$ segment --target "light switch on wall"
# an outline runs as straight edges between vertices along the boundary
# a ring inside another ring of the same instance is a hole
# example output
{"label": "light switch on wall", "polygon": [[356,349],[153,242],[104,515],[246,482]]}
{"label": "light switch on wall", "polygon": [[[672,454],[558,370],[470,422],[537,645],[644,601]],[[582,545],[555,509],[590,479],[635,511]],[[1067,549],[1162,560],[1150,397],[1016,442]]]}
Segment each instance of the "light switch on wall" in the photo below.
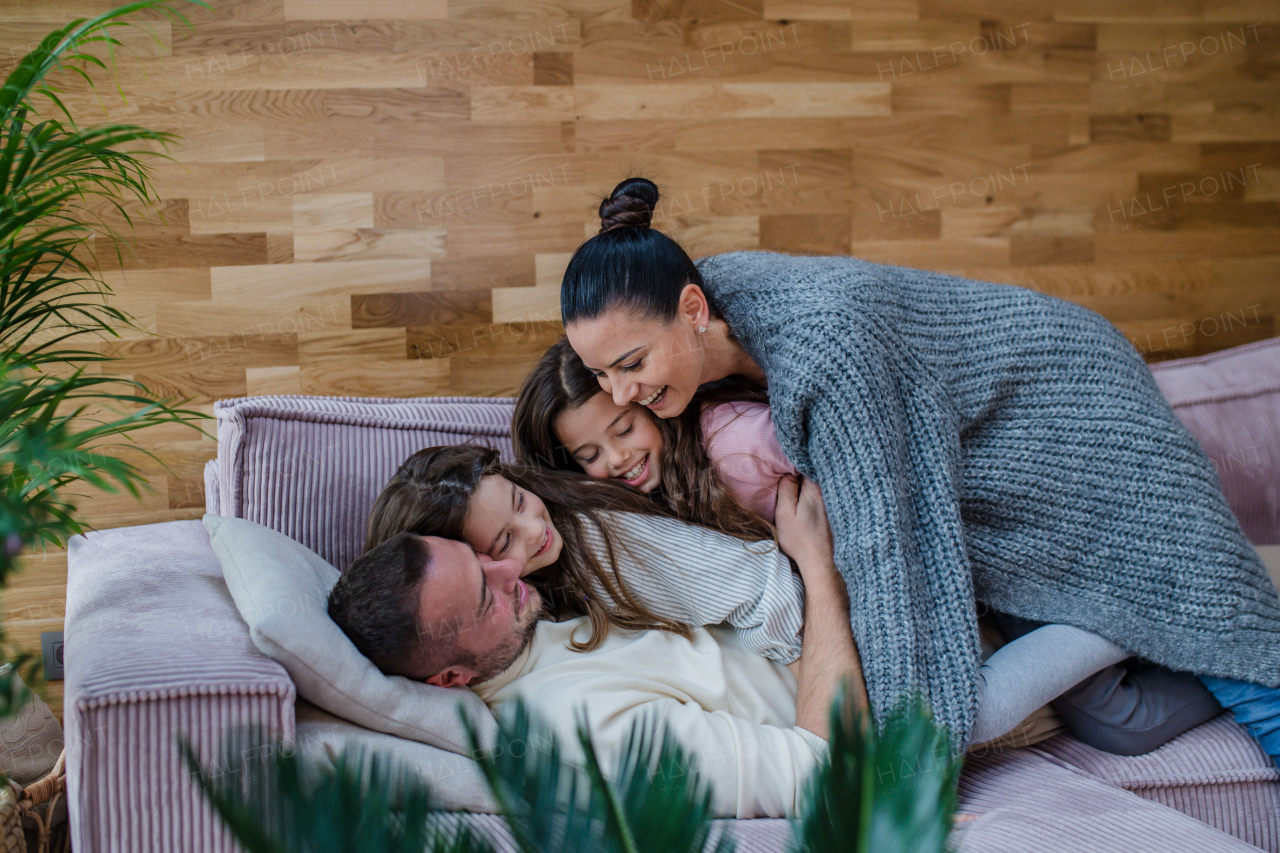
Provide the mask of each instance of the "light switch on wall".
{"label": "light switch on wall", "polygon": [[45,680],[60,680],[64,678],[63,652],[64,644],[62,631],[56,632],[42,632],[41,637],[44,667]]}

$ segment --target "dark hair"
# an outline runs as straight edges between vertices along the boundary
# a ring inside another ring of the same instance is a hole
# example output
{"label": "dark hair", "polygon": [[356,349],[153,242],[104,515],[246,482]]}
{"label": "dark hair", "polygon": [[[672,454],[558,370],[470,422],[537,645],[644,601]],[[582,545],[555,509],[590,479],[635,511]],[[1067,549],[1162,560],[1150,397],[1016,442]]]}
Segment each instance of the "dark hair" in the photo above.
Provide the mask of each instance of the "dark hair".
{"label": "dark hair", "polygon": [[433,635],[432,627],[420,625],[417,606],[419,591],[433,561],[429,545],[417,536],[405,532],[389,538],[354,561],[340,577],[329,596],[328,613],[361,653],[383,672],[421,680],[459,662],[456,644],[445,641],[429,645],[424,639]]}
{"label": "dark hair", "polygon": [[[574,640],[570,645],[581,652],[597,647],[607,634],[610,624],[626,630],[662,629],[691,638],[688,626],[654,614],[632,596],[618,573],[613,534],[604,512],[627,512],[672,518],[671,514],[626,485],[549,469],[501,463],[497,450],[472,444],[436,446],[418,451],[402,464],[375,501],[370,517],[367,544],[372,550],[402,531],[461,540],[470,500],[484,475],[497,474],[540,497],[564,543],[557,562],[527,579],[535,584],[552,613],[560,616],[586,614],[591,621],[591,636],[585,643]],[[592,524],[604,543],[608,569],[602,566],[589,542],[585,521]],[[610,601],[607,605],[596,596],[602,588]]]}
{"label": "dark hair", "polygon": [[[567,267],[561,286],[562,323],[567,326],[579,321],[592,319],[615,307],[623,307],[638,312],[640,316],[668,323],[677,316],[680,292],[689,282],[702,287],[702,278],[690,257],[674,240],[651,227],[651,220],[660,195],[656,184],[644,178],[630,178],[620,183],[600,205],[601,231],[577,248]],[[713,306],[712,313],[720,316]]]}
{"label": "dark hair", "polygon": [[[715,385],[714,390],[701,390],[680,415],[662,420],[641,406],[641,416],[652,419],[664,443],[659,467],[660,485],[650,497],[677,518],[749,541],[776,538],[776,530],[768,522],[738,504],[721,479],[706,450],[701,425],[703,407],[731,401],[768,402],[767,394],[759,385],[739,377]],[[582,467],[556,436],[554,425],[562,413],[580,408],[597,394],[605,393],[565,338],[550,347],[522,383],[513,415],[512,436],[516,459],[525,464],[584,474]]]}
{"label": "dark hair", "polygon": [[523,381],[517,396],[512,419],[512,440],[516,459],[524,464],[580,473],[586,473],[555,435],[554,424],[563,413],[575,410],[603,391],[596,377],[586,368],[566,337],[548,348]]}

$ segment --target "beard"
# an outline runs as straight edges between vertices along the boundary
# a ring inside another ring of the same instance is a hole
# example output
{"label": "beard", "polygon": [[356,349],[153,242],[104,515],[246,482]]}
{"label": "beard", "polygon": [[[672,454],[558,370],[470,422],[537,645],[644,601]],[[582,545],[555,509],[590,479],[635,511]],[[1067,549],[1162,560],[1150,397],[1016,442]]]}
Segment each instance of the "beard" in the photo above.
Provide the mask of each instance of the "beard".
{"label": "beard", "polygon": [[465,664],[477,672],[476,682],[484,682],[506,671],[523,653],[532,641],[543,612],[543,605],[540,597],[537,605],[529,607],[526,619],[528,623],[520,627],[499,644],[486,652],[474,654]]}

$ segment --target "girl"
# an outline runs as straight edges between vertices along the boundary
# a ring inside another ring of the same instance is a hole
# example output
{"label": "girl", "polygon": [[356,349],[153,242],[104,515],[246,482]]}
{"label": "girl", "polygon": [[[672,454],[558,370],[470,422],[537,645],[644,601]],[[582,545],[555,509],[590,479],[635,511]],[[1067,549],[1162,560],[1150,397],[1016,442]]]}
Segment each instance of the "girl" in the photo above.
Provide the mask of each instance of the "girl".
{"label": "girl", "polygon": [[578,248],[566,272],[561,293],[563,323],[574,348],[619,405],[635,401],[664,418],[682,414],[699,386],[737,373],[767,385],[779,444],[798,469],[821,482],[837,542],[836,558],[850,593],[853,624],[877,717],[913,686],[922,686],[935,712],[963,742],[969,736],[976,709],[977,630],[974,598],[1023,618],[1076,624],[1174,669],[1199,672],[1224,705],[1258,712],[1242,720],[1280,761],[1280,728],[1251,726],[1256,718],[1280,718],[1280,599],[1220,492],[1212,465],[1163,400],[1142,360],[1114,327],[1085,308],[1022,289],[837,257],[803,258],[745,251],[707,259],[699,269],[673,241],[648,226],[659,195],[651,181],[626,180],[601,206],[602,232]]}
{"label": "girl", "polygon": [[[777,443],[769,410],[760,392],[740,387],[756,400],[716,401],[726,395],[701,396],[677,418],[662,420],[633,402],[621,408],[601,388],[564,339],[548,349],[522,385],[515,408],[512,431],[517,458],[531,465],[553,460],[565,470],[584,470],[590,477],[615,479],[658,499],[665,509],[688,520],[714,518],[727,507],[740,514],[739,504],[773,525],[779,478],[795,471]],[[1082,646],[1062,648],[1045,644],[1050,636],[1069,643],[1075,630],[1058,626],[1027,641],[1010,645],[991,658],[1001,639],[983,630],[985,664],[979,669],[979,714],[972,737],[977,745],[1005,733],[1045,701],[1050,701],[1076,737],[1097,748],[1123,755],[1145,754],[1223,710],[1196,678],[1152,665],[1138,665],[1133,672],[1114,663],[1128,654],[1090,637]],[[993,612],[987,615],[1007,640],[1015,640],[1042,626]],[[691,437],[692,448],[675,457],[664,448]],[[667,503],[665,483],[675,483],[686,500]],[[681,485],[700,479],[701,487],[693,491]],[[1097,649],[1101,657],[1082,657],[1086,651]],[[1055,666],[1047,668],[1042,656],[1051,658]]]}
{"label": "girl", "polygon": [[786,557],[771,542],[684,523],[626,485],[546,469],[499,463],[497,450],[471,445],[452,445],[418,450],[400,468],[377,497],[369,520],[368,549],[403,531],[459,539],[495,559],[517,558],[555,613],[589,615],[593,635],[576,647],[586,651],[597,646],[612,625],[628,630],[663,629],[689,636],[685,626],[731,623],[753,651],[787,665],[799,658],[804,592]]}
{"label": "girl", "polygon": [[[666,511],[688,521],[746,539],[774,539],[772,505],[764,523],[761,515],[749,512],[734,498],[705,450],[697,406],[681,416],[665,420],[655,419],[647,409],[634,404],[616,405],[582,363],[565,338],[550,347],[521,385],[513,415],[512,436],[516,458],[527,465],[584,473],[596,479],[615,479],[657,499]],[[722,400],[766,401],[764,393],[755,383],[731,382],[700,395],[700,405],[713,406]]]}

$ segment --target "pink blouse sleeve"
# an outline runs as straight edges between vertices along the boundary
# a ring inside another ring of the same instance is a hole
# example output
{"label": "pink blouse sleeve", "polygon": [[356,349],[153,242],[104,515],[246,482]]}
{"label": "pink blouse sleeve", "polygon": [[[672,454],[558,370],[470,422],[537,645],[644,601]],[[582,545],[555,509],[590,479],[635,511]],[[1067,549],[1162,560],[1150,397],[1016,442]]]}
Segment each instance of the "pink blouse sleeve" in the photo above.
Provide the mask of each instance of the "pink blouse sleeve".
{"label": "pink blouse sleeve", "polygon": [[723,482],[740,504],[773,523],[777,498],[776,485],[779,478],[786,473],[796,473],[796,469],[785,455],[777,441],[769,408],[761,403],[731,402],[707,408],[701,415],[704,445]]}

